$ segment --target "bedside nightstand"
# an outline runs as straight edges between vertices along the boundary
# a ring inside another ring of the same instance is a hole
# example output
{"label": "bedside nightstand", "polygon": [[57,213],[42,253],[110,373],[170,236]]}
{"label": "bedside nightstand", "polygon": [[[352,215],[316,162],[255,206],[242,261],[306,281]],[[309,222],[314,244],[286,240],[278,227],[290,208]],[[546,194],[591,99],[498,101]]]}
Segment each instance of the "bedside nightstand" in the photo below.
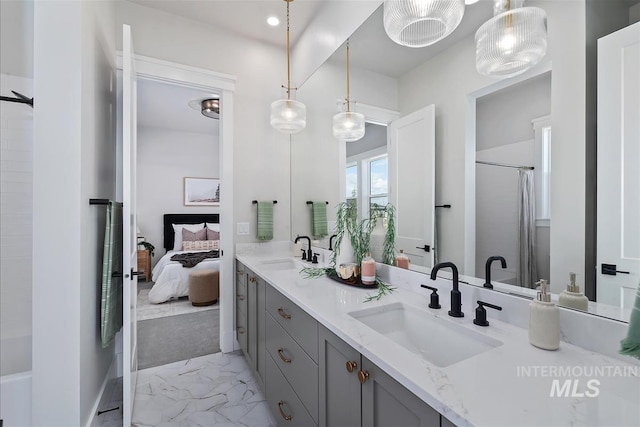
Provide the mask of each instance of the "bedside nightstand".
{"label": "bedside nightstand", "polygon": [[137,269],[141,274],[137,277],[140,279],[143,275],[146,281],[151,280],[151,256],[149,250],[137,250],[137,263],[138,267]]}

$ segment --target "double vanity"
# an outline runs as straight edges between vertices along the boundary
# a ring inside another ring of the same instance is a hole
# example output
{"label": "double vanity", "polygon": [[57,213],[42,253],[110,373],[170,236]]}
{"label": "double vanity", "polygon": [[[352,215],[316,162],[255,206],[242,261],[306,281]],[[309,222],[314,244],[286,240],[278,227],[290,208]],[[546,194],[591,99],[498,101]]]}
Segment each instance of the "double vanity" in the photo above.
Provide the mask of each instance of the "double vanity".
{"label": "double vanity", "polygon": [[[365,426],[384,425],[407,426],[479,426],[640,425],[640,365],[633,360],[567,343],[580,341],[573,328],[566,328],[559,351],[545,351],[529,345],[527,329],[508,312],[513,309],[505,297],[522,306],[522,299],[461,284],[463,318],[449,317],[451,280],[401,271],[380,267],[379,274],[397,289],[392,294],[370,302],[363,301],[375,291],[341,284],[327,278],[304,278],[300,270],[314,265],[296,259],[288,242],[266,244],[238,245],[236,257],[236,329],[238,342],[264,392],[272,412],[281,426]],[[477,299],[504,306],[503,312],[487,310],[488,327],[473,324]],[[421,283],[439,289],[441,309],[429,308],[431,291],[420,288]],[[620,334],[624,329],[614,324],[607,334]],[[584,323],[586,335],[600,332]],[[561,318],[566,324],[573,314]]]}

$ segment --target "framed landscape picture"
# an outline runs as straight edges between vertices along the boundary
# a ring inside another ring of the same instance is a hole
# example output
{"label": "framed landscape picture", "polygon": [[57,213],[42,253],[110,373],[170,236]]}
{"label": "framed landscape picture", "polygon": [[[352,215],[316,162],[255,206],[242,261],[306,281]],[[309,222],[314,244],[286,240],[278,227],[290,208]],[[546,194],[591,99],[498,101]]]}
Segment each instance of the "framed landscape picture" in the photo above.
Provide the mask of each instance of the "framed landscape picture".
{"label": "framed landscape picture", "polygon": [[184,177],[184,206],[219,206],[220,202],[220,179],[216,178],[206,178]]}

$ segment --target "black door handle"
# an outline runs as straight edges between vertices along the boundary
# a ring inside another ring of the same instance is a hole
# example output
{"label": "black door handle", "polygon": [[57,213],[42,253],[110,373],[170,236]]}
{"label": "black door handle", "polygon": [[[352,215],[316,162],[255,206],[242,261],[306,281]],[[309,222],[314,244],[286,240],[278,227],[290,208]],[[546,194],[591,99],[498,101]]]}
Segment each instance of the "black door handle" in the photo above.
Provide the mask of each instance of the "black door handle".
{"label": "black door handle", "polygon": [[621,271],[617,270],[617,265],[613,264],[604,264],[604,262],[601,266],[601,273],[604,275],[612,275],[614,276],[618,274],[616,273],[625,274],[630,274],[630,272],[628,271]]}
{"label": "black door handle", "polygon": [[138,276],[146,274],[144,272],[140,272],[131,270],[131,276]]}
{"label": "black door handle", "polygon": [[426,252],[430,252],[431,248],[430,246],[425,244],[423,247],[416,247],[417,249],[421,249],[425,251]]}

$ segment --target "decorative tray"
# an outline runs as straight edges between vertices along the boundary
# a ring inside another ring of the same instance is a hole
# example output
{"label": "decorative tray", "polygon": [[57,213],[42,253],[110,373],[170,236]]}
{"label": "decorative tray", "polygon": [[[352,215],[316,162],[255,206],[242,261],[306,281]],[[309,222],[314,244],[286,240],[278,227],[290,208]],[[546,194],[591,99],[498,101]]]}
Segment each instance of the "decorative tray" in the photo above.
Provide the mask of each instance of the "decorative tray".
{"label": "decorative tray", "polygon": [[351,279],[342,279],[335,270],[331,270],[327,273],[327,277],[335,281],[343,284],[361,288],[374,289],[378,287],[377,283],[372,285],[362,284],[360,276],[349,278]]}

